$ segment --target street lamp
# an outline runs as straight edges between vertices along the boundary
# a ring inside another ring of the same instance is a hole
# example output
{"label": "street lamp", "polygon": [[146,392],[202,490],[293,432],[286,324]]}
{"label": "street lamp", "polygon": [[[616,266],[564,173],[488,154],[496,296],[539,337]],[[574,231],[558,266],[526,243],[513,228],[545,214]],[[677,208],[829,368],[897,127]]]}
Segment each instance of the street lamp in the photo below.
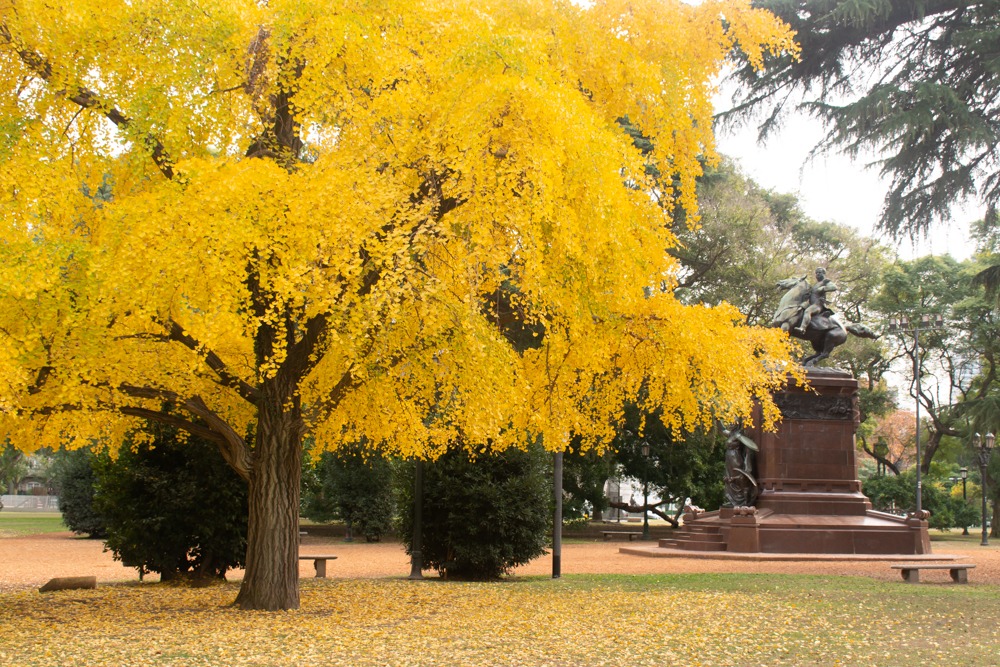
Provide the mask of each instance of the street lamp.
{"label": "street lamp", "polygon": [[877,471],[877,476],[884,476],[888,470],[885,461],[889,453],[889,445],[883,437],[879,437],[875,444],[874,449],[876,455]]}
{"label": "street lamp", "polygon": [[981,546],[988,546],[987,519],[987,467],[989,462],[991,451],[995,443],[995,437],[993,433],[987,433],[984,439],[977,432],[973,439],[973,443],[974,447],[978,448],[979,461],[981,469],[982,521],[982,537]]}
{"label": "street lamp", "polygon": [[648,459],[650,452],[650,446],[647,441],[643,441],[641,447],[641,452],[644,459],[643,494],[643,527],[642,540],[649,540],[648,509]]}
{"label": "street lamp", "polygon": [[922,489],[921,468],[922,460],[920,444],[920,425],[921,359],[919,351],[919,332],[943,327],[943,319],[941,315],[936,315],[933,319],[927,315],[921,316],[920,321],[912,323],[904,314],[898,319],[894,318],[890,319],[888,328],[889,332],[912,332],[914,336],[914,374],[916,409],[916,431],[915,435],[916,453],[916,515],[920,517],[922,510]]}

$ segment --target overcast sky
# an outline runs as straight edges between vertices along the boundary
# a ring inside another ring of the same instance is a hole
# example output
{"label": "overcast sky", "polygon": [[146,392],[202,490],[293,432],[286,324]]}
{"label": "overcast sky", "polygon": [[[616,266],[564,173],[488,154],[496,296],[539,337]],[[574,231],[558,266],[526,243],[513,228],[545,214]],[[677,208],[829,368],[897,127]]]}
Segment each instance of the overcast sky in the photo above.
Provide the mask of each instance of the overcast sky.
{"label": "overcast sky", "polygon": [[[757,145],[755,128],[748,127],[735,132],[720,131],[717,137],[717,147],[720,152],[734,159],[746,175],[764,187],[783,193],[797,193],[805,213],[813,219],[851,225],[871,236],[888,187],[880,179],[877,168],[865,168],[870,159],[853,161],[842,155],[837,154],[808,160],[808,154],[824,134],[819,122],[804,116],[790,118],[781,134],[772,136],[764,146]],[[933,254],[950,254],[957,259],[967,259],[975,249],[968,239],[968,222],[981,218],[983,214],[979,207],[956,207],[954,221],[948,225],[938,225],[929,236],[915,245],[908,241],[897,244],[886,240],[904,258]]]}

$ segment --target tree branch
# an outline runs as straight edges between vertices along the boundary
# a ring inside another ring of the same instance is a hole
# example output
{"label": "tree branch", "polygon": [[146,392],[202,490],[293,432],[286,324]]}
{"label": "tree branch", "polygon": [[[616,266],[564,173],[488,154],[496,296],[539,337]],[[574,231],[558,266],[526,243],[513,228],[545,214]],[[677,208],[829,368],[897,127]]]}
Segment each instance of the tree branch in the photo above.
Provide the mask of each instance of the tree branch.
{"label": "tree branch", "polygon": [[[80,85],[74,92],[61,91],[55,93],[85,109],[96,109],[103,112],[104,116],[122,130],[133,129],[134,121],[111,104],[107,104],[99,98],[98,94]],[[47,83],[51,82],[53,72],[51,63],[43,56],[18,44],[6,24],[0,22],[0,40],[13,47],[20,60],[36,75]],[[147,133],[141,137],[142,142],[150,152],[152,159],[161,173],[169,180],[173,180],[174,176],[173,165],[162,143],[153,135]]]}
{"label": "tree branch", "polygon": [[609,501],[609,507],[625,511],[631,513],[637,513],[641,514],[647,511],[652,512],[671,524],[673,528],[679,527],[679,518],[676,516],[671,516],[661,509],[659,506],[669,501],[665,500],[655,503],[651,503],[644,505],[638,505],[617,501]]}
{"label": "tree branch", "polygon": [[327,330],[328,318],[327,314],[321,313],[310,318],[306,323],[303,335],[298,341],[291,345],[288,351],[288,361],[293,372],[300,379],[305,377],[315,366],[319,359],[316,353],[321,342]]}
{"label": "tree branch", "polygon": [[123,407],[118,410],[123,414],[170,425],[188,432],[196,436],[220,445],[226,444],[225,439],[221,434],[213,430],[177,416],[159,411],[135,407]]}
{"label": "tree branch", "polygon": [[180,343],[189,349],[199,354],[220,379],[222,385],[234,390],[245,400],[254,406],[258,406],[259,396],[258,389],[233,374],[225,363],[218,355],[188,333],[173,318],[165,321],[158,321],[159,324],[168,330],[166,339]]}
{"label": "tree branch", "polygon": [[886,458],[881,456],[868,446],[867,440],[864,436],[859,436],[862,446],[864,452],[873,458],[879,463],[884,465],[892,471],[895,476],[899,476],[900,472],[898,466],[894,463]]}
{"label": "tree branch", "polygon": [[[175,405],[202,419],[207,424],[207,428],[217,435],[211,439],[219,446],[222,455],[228,464],[245,480],[249,480],[252,467],[252,454],[245,441],[228,423],[209,408],[200,397],[183,398],[175,392],[169,390],[129,385],[121,385],[117,388],[126,395],[139,398],[158,400]],[[188,429],[183,423],[192,423],[165,412],[144,411],[144,418],[153,419],[182,428],[197,435],[202,433]],[[127,409],[140,409],[127,407],[118,409],[123,412]],[[195,425],[199,429],[205,428]]]}

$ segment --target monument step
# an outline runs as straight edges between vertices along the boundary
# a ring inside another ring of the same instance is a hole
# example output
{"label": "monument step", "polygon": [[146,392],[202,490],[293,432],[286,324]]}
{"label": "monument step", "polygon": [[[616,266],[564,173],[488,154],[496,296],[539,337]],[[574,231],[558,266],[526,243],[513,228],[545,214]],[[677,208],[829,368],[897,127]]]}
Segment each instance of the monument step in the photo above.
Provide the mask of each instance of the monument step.
{"label": "monument step", "polygon": [[679,539],[673,539],[674,544],[670,545],[673,549],[696,551],[727,551],[727,545],[721,541],[693,540]]}
{"label": "monument step", "polygon": [[725,551],[727,547],[719,527],[714,525],[693,525],[676,532],[671,538],[660,541],[661,546],[683,550],[704,551]]}
{"label": "monument step", "polygon": [[723,538],[718,528],[714,528],[706,531],[689,531],[685,530],[679,531],[674,534],[674,539],[702,540],[711,541],[722,541]]}

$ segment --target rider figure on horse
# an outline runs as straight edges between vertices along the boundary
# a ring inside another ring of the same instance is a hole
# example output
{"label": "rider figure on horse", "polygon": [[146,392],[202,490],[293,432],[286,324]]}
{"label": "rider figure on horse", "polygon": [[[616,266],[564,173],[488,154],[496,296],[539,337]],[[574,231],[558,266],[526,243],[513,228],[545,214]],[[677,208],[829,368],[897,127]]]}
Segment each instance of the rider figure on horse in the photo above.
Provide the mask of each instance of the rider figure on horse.
{"label": "rider figure on horse", "polygon": [[823,312],[828,309],[827,300],[827,294],[837,290],[837,286],[826,277],[826,268],[820,267],[815,270],[816,283],[811,286],[809,293],[809,304],[804,310],[800,324],[795,330],[798,334],[804,334],[808,328],[813,316]]}
{"label": "rider figure on horse", "polygon": [[826,278],[826,271],[823,267],[815,269],[816,282],[810,286],[806,276],[785,279],[778,282],[776,286],[786,291],[769,326],[779,327],[794,337],[808,341],[816,353],[805,357],[800,362],[806,366],[814,366],[820,361],[829,357],[834,348],[846,342],[848,334],[870,339],[877,339],[880,335],[863,325],[855,323],[844,326],[835,319],[827,303],[827,295],[837,290],[837,286]]}

